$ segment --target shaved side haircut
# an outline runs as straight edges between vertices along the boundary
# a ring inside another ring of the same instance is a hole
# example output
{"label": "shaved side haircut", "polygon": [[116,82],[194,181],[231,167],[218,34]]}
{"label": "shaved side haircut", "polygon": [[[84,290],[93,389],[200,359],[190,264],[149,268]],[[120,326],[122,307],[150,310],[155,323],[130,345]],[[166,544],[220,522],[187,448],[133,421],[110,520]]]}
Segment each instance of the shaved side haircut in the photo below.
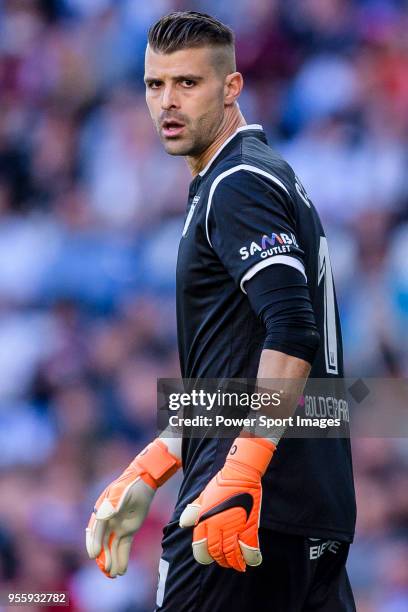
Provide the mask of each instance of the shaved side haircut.
{"label": "shaved side haircut", "polygon": [[236,71],[235,50],[235,40],[233,31],[219,20],[207,14],[193,11],[172,12],[158,20],[148,31],[148,43],[151,49],[157,53],[168,54],[181,50],[192,48],[209,47],[214,51],[214,61],[217,68],[228,74]]}

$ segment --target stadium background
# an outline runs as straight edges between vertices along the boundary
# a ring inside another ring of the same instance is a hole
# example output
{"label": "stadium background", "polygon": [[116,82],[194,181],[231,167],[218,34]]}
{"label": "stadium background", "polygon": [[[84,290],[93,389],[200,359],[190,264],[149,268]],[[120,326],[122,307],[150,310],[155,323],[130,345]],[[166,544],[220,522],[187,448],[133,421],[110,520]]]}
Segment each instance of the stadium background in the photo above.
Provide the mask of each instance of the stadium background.
{"label": "stadium background", "polygon": [[[0,5],[0,558],[1,590],[69,590],[74,611],[145,612],[153,608],[162,527],[171,513],[177,482],[161,489],[144,528],[136,538],[128,575],[109,582],[85,556],[83,532],[98,492],[127,465],[135,453],[155,435],[155,378],[178,376],[174,304],[174,266],[190,176],[183,160],[166,156],[151,125],[144,102],[142,76],[146,29],[155,19],[173,9],[202,9],[227,21],[236,30],[239,67],[247,79],[241,106],[249,122],[262,123],[275,147],[292,162],[320,212],[327,229],[341,309],[348,376],[406,377],[408,370],[408,175],[408,6],[403,0],[209,0],[184,2],[168,0],[3,0]],[[364,439],[356,441],[354,452],[359,513],[357,536],[350,558],[349,570],[360,612],[402,612],[408,609],[408,447],[405,440]]]}

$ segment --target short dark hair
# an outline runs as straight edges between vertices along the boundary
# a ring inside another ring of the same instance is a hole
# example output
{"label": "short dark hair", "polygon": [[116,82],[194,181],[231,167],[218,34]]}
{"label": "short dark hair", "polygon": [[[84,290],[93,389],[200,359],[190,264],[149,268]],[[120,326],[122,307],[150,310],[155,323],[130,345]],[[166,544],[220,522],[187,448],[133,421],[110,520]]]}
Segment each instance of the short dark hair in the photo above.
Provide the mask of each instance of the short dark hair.
{"label": "short dark hair", "polygon": [[149,29],[148,36],[148,42],[150,47],[155,51],[166,54],[188,48],[207,46],[227,46],[234,47],[234,33],[230,28],[217,19],[207,14],[193,11],[184,11],[182,12],[173,12],[163,17],[159,20]]}

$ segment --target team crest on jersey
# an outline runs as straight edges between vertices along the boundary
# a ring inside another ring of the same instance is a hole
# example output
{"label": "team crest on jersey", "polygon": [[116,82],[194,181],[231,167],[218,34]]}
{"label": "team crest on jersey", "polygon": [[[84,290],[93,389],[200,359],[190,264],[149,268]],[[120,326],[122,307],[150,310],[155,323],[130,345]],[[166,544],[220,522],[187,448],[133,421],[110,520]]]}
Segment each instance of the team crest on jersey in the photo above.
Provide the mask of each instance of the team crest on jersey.
{"label": "team crest on jersey", "polygon": [[183,238],[187,234],[188,228],[191,222],[195,209],[195,208],[199,201],[201,196],[199,195],[195,195],[193,199],[187,216],[185,222],[182,234]]}
{"label": "team crest on jersey", "polygon": [[242,260],[245,260],[259,253],[261,258],[265,258],[272,255],[290,253],[293,247],[299,247],[296,238],[293,233],[277,233],[273,232],[270,234],[264,234],[259,241],[253,241],[248,245],[241,247],[239,251]]}

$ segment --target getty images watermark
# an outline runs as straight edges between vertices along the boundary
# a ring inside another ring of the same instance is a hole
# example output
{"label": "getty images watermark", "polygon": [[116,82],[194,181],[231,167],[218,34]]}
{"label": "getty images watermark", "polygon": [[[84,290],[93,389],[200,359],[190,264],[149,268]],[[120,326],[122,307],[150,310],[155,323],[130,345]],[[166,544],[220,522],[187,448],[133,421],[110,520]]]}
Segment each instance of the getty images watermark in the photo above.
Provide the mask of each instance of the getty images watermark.
{"label": "getty images watermark", "polygon": [[293,437],[349,436],[350,409],[343,382],[335,379],[329,381],[309,381],[304,387],[304,382],[297,380],[202,379],[189,380],[161,379],[158,383],[158,426],[160,433],[165,430],[170,435],[196,437],[234,437],[243,427],[255,435],[269,437],[278,429],[280,434],[285,430],[285,435]]}
{"label": "getty images watermark", "polygon": [[[278,427],[318,427],[324,429],[328,427],[341,427],[341,417],[334,417],[333,403],[331,400],[329,412],[333,414],[333,418],[317,417],[311,418],[297,414],[288,416],[268,416],[261,411],[282,407],[284,400],[285,391],[262,392],[226,391],[218,389],[214,392],[210,392],[202,388],[195,388],[188,392],[171,392],[168,397],[168,410],[172,412],[176,411],[181,414],[170,414],[168,420],[170,427],[180,428],[184,426],[189,427],[238,427],[253,428],[260,427],[268,430]],[[226,408],[230,410],[236,408],[241,410],[247,408],[248,412],[247,416],[237,414],[228,416],[225,412]],[[218,412],[213,415],[206,414],[184,415],[190,409],[198,409],[203,412]],[[308,402],[312,403],[315,398],[301,396],[297,403]],[[348,409],[344,410],[344,399],[342,411],[349,420]],[[252,411],[261,413],[253,416]]]}
{"label": "getty images watermark", "polygon": [[171,436],[202,437],[235,437],[243,428],[260,437],[270,437],[276,428],[286,437],[308,438],[313,437],[347,437],[351,435],[357,437],[408,437],[408,379],[355,379],[334,377],[325,379],[308,379],[305,385],[297,380],[201,379],[159,379],[158,384],[158,430]]}

